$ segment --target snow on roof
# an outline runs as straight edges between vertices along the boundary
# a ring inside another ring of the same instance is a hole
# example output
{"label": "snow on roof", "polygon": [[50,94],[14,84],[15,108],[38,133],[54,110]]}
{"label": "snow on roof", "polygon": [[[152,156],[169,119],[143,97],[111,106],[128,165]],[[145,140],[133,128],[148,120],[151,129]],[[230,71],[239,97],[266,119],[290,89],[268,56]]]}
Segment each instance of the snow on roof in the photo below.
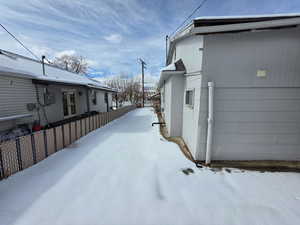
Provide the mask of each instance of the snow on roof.
{"label": "snow on roof", "polygon": [[9,52],[8,51],[0,50],[0,74],[3,75],[17,76],[32,79],[48,81],[61,83],[78,85],[82,85],[95,88],[108,90],[111,91],[115,91],[104,85],[100,83],[87,77],[88,76],[73,73],[63,69],[57,67],[53,65],[45,64],[45,76],[43,73],[42,63],[39,61]]}
{"label": "snow on roof", "polygon": [[263,18],[270,18],[287,17],[300,17],[300,13],[286,13],[284,14],[269,14],[247,15],[243,15],[225,16],[208,16],[198,17],[193,20],[215,20],[232,19],[238,19]]}
{"label": "snow on roof", "polygon": [[176,69],[175,63],[173,63],[161,69],[161,72],[166,71],[175,71]]}
{"label": "snow on roof", "polygon": [[178,74],[184,74],[186,70],[184,65],[182,59],[180,59],[173,63],[172,63],[166,67],[164,67],[161,71],[160,79],[159,80],[158,84],[158,88],[161,88],[164,82],[164,81],[168,80],[170,76]]}

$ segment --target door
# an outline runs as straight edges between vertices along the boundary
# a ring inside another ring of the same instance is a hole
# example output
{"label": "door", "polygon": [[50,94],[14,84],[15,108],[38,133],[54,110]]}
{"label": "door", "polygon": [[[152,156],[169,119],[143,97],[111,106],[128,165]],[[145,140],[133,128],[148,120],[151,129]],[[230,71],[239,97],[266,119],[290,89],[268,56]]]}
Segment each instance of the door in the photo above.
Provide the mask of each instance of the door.
{"label": "door", "polygon": [[63,108],[64,118],[68,118],[76,115],[77,114],[76,103],[76,96],[75,91],[70,90],[68,91],[64,91],[62,92],[63,96]]}

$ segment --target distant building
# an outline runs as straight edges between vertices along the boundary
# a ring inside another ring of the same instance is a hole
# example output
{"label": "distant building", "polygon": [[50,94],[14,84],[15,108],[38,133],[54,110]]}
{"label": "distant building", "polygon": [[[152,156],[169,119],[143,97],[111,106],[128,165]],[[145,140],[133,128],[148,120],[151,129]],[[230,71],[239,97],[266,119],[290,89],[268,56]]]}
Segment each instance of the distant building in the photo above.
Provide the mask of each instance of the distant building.
{"label": "distant building", "polygon": [[257,160],[300,160],[300,27],[300,14],[249,16],[233,17],[205,17],[194,19],[192,23],[170,39],[167,62],[167,67],[162,70],[159,83],[162,105],[162,112],[170,136],[182,136],[196,160],[202,160]]}
{"label": "distant building", "polygon": [[34,123],[44,126],[53,124],[94,112],[107,112],[112,106],[112,96],[116,91],[106,86],[83,75],[75,74],[57,67],[53,65],[45,64],[39,61],[2,50],[0,50],[0,132],[12,129],[24,124],[30,129]]}

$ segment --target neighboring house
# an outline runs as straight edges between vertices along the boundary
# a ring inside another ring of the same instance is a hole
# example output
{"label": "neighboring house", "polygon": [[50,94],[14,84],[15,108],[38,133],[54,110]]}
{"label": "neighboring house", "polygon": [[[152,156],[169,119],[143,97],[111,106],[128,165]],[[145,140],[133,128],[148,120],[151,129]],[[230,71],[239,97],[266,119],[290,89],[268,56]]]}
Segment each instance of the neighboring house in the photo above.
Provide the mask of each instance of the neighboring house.
{"label": "neighboring house", "polygon": [[39,61],[2,50],[0,50],[0,132],[12,129],[22,124],[28,124],[30,129],[34,122],[42,126],[55,124],[74,117],[79,117],[83,114],[87,114],[93,111],[98,112],[107,112],[112,106],[112,95],[116,93],[114,90],[106,86],[83,75],[76,74],[59,68],[53,65],[45,64]]}
{"label": "neighboring house", "polygon": [[182,136],[196,160],[204,160],[208,163],[212,160],[300,160],[300,26],[300,15],[286,15],[247,16],[239,17],[210,17],[196,18],[193,22],[170,39],[167,62],[167,67],[162,70],[159,85],[161,94],[162,112],[170,136]]}

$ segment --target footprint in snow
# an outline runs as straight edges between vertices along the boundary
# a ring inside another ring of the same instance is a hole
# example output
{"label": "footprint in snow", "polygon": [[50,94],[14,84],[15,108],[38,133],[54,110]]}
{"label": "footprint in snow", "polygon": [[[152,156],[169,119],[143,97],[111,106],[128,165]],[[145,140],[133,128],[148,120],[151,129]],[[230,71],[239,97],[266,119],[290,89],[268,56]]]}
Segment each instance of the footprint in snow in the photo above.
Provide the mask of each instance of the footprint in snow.
{"label": "footprint in snow", "polygon": [[191,175],[189,174],[194,173],[194,170],[190,168],[188,168],[180,170],[186,175]]}

